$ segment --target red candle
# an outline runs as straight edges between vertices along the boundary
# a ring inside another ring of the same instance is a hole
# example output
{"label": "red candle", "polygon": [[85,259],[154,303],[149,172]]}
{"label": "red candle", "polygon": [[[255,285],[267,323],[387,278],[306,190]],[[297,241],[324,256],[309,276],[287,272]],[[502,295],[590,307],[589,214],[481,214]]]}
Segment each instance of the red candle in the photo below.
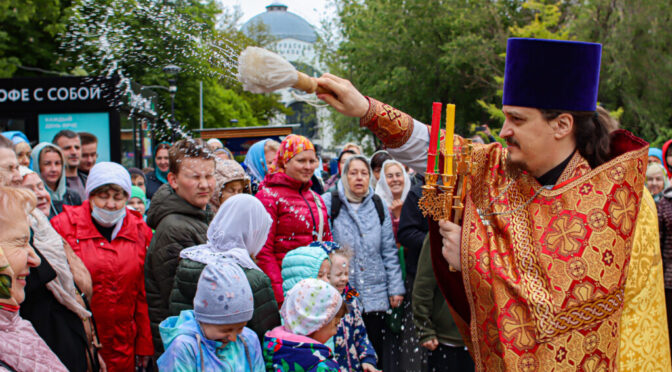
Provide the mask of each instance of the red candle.
{"label": "red candle", "polygon": [[434,102],[432,108],[433,110],[432,115],[432,119],[430,135],[430,141],[428,150],[427,173],[435,173],[436,160],[441,118],[442,103],[438,102]]}

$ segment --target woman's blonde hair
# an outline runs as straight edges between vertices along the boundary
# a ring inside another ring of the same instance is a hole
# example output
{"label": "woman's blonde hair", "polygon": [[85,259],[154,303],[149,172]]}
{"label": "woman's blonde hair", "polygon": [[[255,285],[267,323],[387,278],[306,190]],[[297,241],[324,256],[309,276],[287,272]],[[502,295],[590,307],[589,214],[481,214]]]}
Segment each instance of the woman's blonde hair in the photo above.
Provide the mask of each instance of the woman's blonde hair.
{"label": "woman's blonde hair", "polygon": [[13,224],[17,221],[17,217],[24,215],[26,219],[30,213],[35,209],[37,201],[35,194],[31,191],[23,188],[5,187],[0,187],[0,225],[3,229]]}
{"label": "woman's blonde hair", "polygon": [[330,260],[336,255],[339,255],[345,258],[349,261],[351,261],[354,256],[354,252],[350,246],[348,245],[344,245],[339,249],[333,250],[329,256]]}
{"label": "woman's blonde hair", "polygon": [[280,145],[280,143],[274,140],[270,139],[266,141],[266,142],[264,145],[264,151],[268,151],[269,150],[278,152]]}

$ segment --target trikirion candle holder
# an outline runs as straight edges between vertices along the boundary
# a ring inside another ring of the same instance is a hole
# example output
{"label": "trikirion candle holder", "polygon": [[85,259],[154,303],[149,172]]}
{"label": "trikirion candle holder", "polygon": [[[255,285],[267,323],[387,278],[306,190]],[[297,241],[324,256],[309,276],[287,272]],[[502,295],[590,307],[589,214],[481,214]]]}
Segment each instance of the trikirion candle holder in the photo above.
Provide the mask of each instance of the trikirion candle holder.
{"label": "trikirion candle holder", "polygon": [[[462,222],[464,207],[464,199],[466,195],[468,178],[472,170],[473,162],[473,145],[470,139],[465,139],[463,145],[460,150],[456,155],[446,153],[445,149],[442,151],[445,161],[453,162],[453,169],[456,174],[447,174],[425,173],[425,184],[422,188],[422,196],[419,202],[419,207],[425,217],[429,217],[436,221],[451,221],[459,226]],[[451,272],[457,271],[451,266],[449,266]],[[440,177],[441,183],[438,182]]]}
{"label": "trikirion candle holder", "polygon": [[452,161],[454,166],[455,175],[447,174],[426,173],[425,178],[425,184],[422,188],[422,196],[419,202],[419,206],[422,212],[425,217],[430,217],[436,221],[448,220],[461,225],[464,207],[464,200],[467,189],[467,176],[471,173],[473,160],[473,145],[471,140],[465,139],[463,145],[460,150],[456,155],[443,153],[444,161]]}
{"label": "trikirion candle holder", "polygon": [[438,174],[434,173],[425,173],[425,185],[422,186],[422,196],[419,201],[419,207],[425,217],[430,216],[434,217],[435,206],[439,204],[439,197],[437,188]]}

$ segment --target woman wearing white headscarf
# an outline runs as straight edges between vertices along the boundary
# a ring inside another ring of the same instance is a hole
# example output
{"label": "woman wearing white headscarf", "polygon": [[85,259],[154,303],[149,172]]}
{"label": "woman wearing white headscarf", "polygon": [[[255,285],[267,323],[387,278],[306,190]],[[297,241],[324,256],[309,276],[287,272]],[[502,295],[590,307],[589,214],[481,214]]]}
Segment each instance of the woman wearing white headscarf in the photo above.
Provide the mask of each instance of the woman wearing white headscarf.
{"label": "woman wearing white headscarf", "polygon": [[193,299],[195,295],[200,274],[207,264],[225,260],[234,262],[243,269],[253,292],[254,300],[254,315],[247,325],[262,339],[266,331],[272,329],[280,324],[278,309],[269,278],[256,264],[253,258],[259,253],[267,239],[272,221],[263,204],[256,198],[247,194],[237,194],[227,199],[221,206],[208,229],[207,235],[208,241],[204,244],[185,249],[180,254],[181,259],[177,269],[169,306],[170,315],[178,315],[183,310],[193,309]]}
{"label": "woman wearing white headscarf", "polygon": [[50,221],[55,229],[70,245],[83,262],[91,274],[93,285],[91,309],[96,321],[102,347],[100,351],[109,371],[130,371],[138,367],[147,367],[150,357],[154,352],[151,335],[144,283],[144,264],[146,252],[152,237],[152,232],[139,213],[127,209],[126,205],[131,193],[131,181],[129,172],[118,163],[102,162],[95,165],[90,171],[86,185],[87,200],[80,206],[65,206],[63,212]]}
{"label": "woman wearing white headscarf", "polygon": [[394,233],[396,238],[402,207],[411,187],[411,181],[403,165],[395,160],[386,160],[383,164],[380,174],[380,177],[377,183],[375,193],[381,197],[387,204],[391,214]]}

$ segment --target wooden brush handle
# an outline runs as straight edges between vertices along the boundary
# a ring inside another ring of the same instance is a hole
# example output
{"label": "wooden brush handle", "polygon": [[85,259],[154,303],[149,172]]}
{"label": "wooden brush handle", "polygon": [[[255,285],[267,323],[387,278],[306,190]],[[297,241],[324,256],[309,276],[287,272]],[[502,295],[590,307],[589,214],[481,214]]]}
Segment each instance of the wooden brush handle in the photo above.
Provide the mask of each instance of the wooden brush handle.
{"label": "wooden brush handle", "polygon": [[334,94],[334,93],[318,85],[317,80],[313,77],[311,77],[306,74],[302,72],[297,71],[298,79],[297,83],[292,87],[298,89],[307,93],[318,93],[316,94],[327,93]]}

